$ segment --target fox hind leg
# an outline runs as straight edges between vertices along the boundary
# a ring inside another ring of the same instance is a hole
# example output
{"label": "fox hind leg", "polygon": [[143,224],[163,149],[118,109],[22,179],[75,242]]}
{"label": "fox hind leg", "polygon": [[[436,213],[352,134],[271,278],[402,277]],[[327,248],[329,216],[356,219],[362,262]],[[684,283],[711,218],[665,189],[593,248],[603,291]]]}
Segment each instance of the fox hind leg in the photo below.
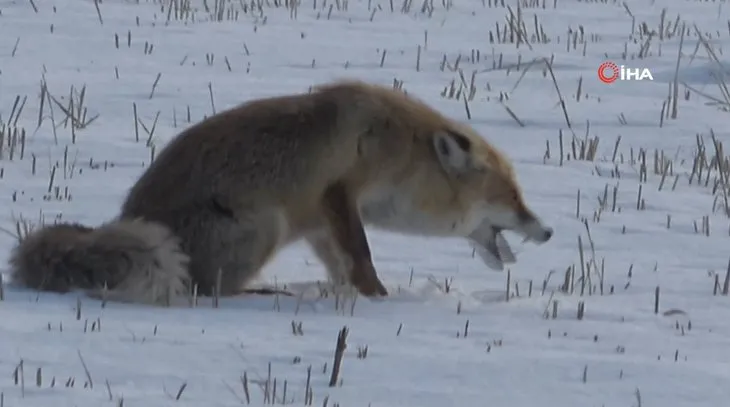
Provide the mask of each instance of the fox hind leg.
{"label": "fox hind leg", "polygon": [[187,231],[189,236],[187,249],[191,259],[190,272],[201,294],[214,295],[220,282],[220,296],[230,296],[242,293],[259,274],[264,265],[274,253],[281,240],[277,214],[272,211],[264,213],[238,218],[223,216],[216,212],[203,214]]}

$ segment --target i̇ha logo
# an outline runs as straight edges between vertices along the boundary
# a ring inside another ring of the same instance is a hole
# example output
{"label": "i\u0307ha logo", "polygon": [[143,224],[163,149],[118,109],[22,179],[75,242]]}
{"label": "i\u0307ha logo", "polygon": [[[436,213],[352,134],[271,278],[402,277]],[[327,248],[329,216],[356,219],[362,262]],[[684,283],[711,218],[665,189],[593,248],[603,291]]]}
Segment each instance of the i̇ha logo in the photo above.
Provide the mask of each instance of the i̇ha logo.
{"label": "i\u0307ha logo", "polygon": [[598,78],[604,83],[609,84],[614,82],[617,80],[653,80],[653,76],[648,68],[628,68],[623,65],[619,66],[611,61],[606,61],[599,66],[598,71]]}

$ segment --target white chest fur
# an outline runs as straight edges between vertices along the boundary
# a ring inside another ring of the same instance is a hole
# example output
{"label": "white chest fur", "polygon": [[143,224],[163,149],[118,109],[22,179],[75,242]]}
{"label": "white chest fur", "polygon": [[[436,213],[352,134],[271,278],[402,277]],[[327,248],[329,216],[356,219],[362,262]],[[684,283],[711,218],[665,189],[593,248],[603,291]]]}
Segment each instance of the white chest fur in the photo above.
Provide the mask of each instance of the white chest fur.
{"label": "white chest fur", "polygon": [[475,208],[463,209],[456,201],[440,206],[431,206],[432,210],[426,211],[411,196],[396,188],[389,188],[372,191],[361,197],[359,204],[361,216],[365,224],[381,229],[399,233],[448,237],[468,235],[480,224],[484,217],[480,210]]}

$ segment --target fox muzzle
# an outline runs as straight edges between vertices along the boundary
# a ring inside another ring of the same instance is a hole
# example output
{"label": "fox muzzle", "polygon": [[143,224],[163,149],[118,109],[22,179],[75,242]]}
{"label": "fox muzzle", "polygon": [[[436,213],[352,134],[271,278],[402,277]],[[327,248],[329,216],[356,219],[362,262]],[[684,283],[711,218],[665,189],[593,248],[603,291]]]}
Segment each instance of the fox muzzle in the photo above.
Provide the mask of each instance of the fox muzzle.
{"label": "fox muzzle", "polygon": [[541,221],[534,218],[522,224],[518,231],[520,232],[525,236],[525,240],[529,240],[533,241],[537,243],[544,243],[551,239],[554,233],[553,228],[548,226],[543,225]]}

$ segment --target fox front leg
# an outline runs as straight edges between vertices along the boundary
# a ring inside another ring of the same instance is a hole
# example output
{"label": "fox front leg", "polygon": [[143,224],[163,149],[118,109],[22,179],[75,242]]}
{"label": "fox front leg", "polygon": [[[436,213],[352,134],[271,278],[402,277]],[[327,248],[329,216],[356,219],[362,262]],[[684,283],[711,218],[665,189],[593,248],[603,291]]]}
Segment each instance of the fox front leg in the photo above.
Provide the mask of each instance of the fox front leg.
{"label": "fox front leg", "polygon": [[355,202],[349,195],[345,185],[336,182],[325,190],[322,203],[330,237],[342,256],[349,258],[350,268],[348,275],[349,281],[362,295],[370,297],[378,295],[385,296],[389,294],[378,277],[372,262],[371,253],[363,225]]}

